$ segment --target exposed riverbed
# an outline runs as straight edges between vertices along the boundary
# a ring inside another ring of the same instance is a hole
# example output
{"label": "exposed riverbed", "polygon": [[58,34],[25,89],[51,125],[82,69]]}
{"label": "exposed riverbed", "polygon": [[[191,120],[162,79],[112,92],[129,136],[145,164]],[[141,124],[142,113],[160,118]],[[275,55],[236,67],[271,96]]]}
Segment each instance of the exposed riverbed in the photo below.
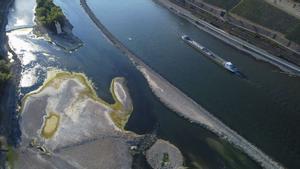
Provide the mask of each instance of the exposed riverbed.
{"label": "exposed riverbed", "polygon": [[[20,144],[15,151],[17,158],[12,162],[10,167],[18,169],[29,168],[62,168],[67,169],[84,168],[95,169],[100,166],[104,168],[117,168],[130,169],[133,165],[133,156],[131,151],[143,146],[140,140],[144,140],[143,137],[131,132],[124,131],[123,126],[117,125],[118,119],[124,117],[130,116],[132,109],[131,98],[128,90],[125,85],[125,79],[119,77],[113,79],[112,84],[111,91],[115,98],[115,104],[118,103],[118,107],[109,104],[97,96],[90,81],[83,74],[64,72],[53,72],[48,72],[47,79],[39,89],[28,94],[24,98],[21,111],[21,118],[20,125],[22,133],[22,138]],[[177,168],[183,166],[183,158],[179,150],[174,146],[168,143],[159,149],[151,148],[156,141],[155,139],[149,146],[151,150],[150,154],[159,154],[166,153],[169,157],[166,165],[172,165],[176,164]],[[147,156],[147,160],[155,159],[153,165],[160,166],[162,159],[155,156]],[[147,151],[146,149],[136,153],[143,153]],[[124,126],[127,122],[127,117],[124,123]],[[163,140],[158,140],[159,144]],[[133,149],[132,147],[138,147]]]}
{"label": "exposed riverbed", "polygon": [[[96,1],[90,0],[88,2],[97,16],[108,28],[112,33],[132,50],[157,72],[237,132],[269,155],[289,168],[294,168],[298,166],[299,148],[297,135],[299,128],[297,121],[299,117],[299,95],[298,88],[300,83],[298,79],[283,74],[277,69],[267,64],[257,61],[230,47],[209,35],[200,31],[192,25],[169,12],[151,1],[141,0],[130,0],[127,4],[106,0]],[[134,109],[126,128],[141,134],[150,132],[154,129],[158,136],[167,140],[176,145],[183,154],[188,167],[195,168],[222,168],[260,168],[252,160],[211,133],[200,127],[178,116],[163,105],[153,94],[146,81],[130,62],[110,44],[106,40],[81,8],[79,1],[57,1],[56,2],[63,10],[74,27],[74,34],[82,40],[85,45],[80,49],[72,53],[67,53],[43,40],[32,35],[31,30],[19,30],[8,35],[11,47],[17,50],[18,57],[22,62],[22,77],[26,83],[19,86],[20,92],[20,97],[40,86],[49,68],[53,67],[71,71],[83,72],[93,81],[99,96],[113,104],[113,99],[108,91],[112,77],[122,76],[127,79],[133,101]],[[231,60],[249,77],[249,81],[240,80],[212,63],[203,56],[189,47],[180,40],[180,36],[185,33],[192,36],[196,40],[205,45],[213,51],[227,60]],[[20,18],[17,8],[10,14],[10,18]],[[19,3],[24,0],[15,0]]]}

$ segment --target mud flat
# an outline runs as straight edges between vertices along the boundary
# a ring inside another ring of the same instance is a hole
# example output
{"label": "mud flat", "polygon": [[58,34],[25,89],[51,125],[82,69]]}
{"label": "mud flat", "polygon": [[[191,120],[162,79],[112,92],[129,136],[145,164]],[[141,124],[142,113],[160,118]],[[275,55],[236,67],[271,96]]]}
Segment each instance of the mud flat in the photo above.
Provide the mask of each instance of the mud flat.
{"label": "mud flat", "polygon": [[[132,151],[140,146],[140,141],[145,137],[123,129],[133,109],[132,102],[127,88],[125,85],[125,79],[120,77],[113,79],[111,86],[111,90],[115,103],[109,104],[97,96],[92,84],[83,74],[55,71],[48,73],[47,79],[39,89],[28,94],[24,97],[20,114],[21,118],[20,124],[22,133],[20,145],[15,150],[15,160],[11,163],[12,167],[17,169],[38,168],[74,169],[79,168],[84,168],[95,169],[99,168],[116,169],[114,168],[129,169],[132,167],[133,158]],[[168,150],[175,146],[169,145],[164,147]],[[118,122],[122,119],[121,123]]]}
{"label": "mud flat", "polygon": [[86,0],[80,0],[81,4],[83,8],[87,14],[107,39],[117,48],[124,54],[128,57],[137,68],[145,77],[154,94],[168,107],[182,116],[188,119],[192,122],[196,123],[206,128],[214,133],[223,139],[226,140],[235,146],[240,149],[257,162],[263,167],[267,169],[283,169],[284,167],[280,164],[272,159],[259,149],[253,145],[237,133],[228,127],[223,123],[212,115],[206,110],[185,94],[153,70],[147,65],[120,41],[106,28],[96,16],[90,8],[86,2]]}

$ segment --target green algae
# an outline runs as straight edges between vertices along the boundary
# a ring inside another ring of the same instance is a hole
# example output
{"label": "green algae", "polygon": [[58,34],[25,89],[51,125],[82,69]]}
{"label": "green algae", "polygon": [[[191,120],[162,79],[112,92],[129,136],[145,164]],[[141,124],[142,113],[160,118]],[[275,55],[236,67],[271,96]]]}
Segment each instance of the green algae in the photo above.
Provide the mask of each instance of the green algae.
{"label": "green algae", "polygon": [[89,98],[110,108],[112,110],[109,114],[110,117],[113,122],[116,126],[122,130],[124,130],[124,128],[133,110],[133,107],[130,107],[129,110],[126,110],[121,102],[117,98],[113,88],[114,84],[115,81],[121,77],[117,77],[112,80],[110,88],[110,91],[114,100],[114,104],[110,104],[103,100],[99,97],[94,89],[93,84],[83,73],[82,73],[67,72],[63,71],[54,70],[49,72],[48,77],[40,88],[24,96],[20,112],[22,112],[22,110],[25,104],[26,99],[31,96],[39,93],[45,89],[49,87],[54,87],[52,88],[59,89],[61,85],[61,84],[64,80],[75,79],[79,81],[84,87],[84,90],[79,93],[78,96],[77,100],[80,100],[88,97]]}
{"label": "green algae", "polygon": [[124,107],[120,101],[118,99],[114,91],[114,84],[118,77],[113,79],[110,87],[110,91],[115,102],[115,103],[111,105],[111,107],[113,110],[110,114],[110,116],[112,120],[118,128],[124,130],[126,123],[127,123],[130,116],[133,110],[133,107],[130,107],[128,110],[124,109]]}
{"label": "green algae", "polygon": [[55,133],[57,130],[59,126],[60,116],[56,113],[50,113],[45,119],[43,128],[42,129],[41,135],[45,138],[47,139],[52,138]]}
{"label": "green algae", "polygon": [[11,169],[14,169],[14,162],[16,161],[17,157],[17,155],[13,147],[12,146],[8,146],[8,151],[6,156],[7,160],[8,167]]}

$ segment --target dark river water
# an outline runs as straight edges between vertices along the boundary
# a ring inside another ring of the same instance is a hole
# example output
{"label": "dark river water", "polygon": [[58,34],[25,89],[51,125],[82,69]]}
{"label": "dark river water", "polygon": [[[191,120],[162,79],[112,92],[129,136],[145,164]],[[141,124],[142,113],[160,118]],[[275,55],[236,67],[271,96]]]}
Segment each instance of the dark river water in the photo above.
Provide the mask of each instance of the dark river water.
{"label": "dark river water", "polygon": [[[198,29],[188,22],[178,17],[153,1],[149,0],[88,0],[89,5],[97,16],[117,38],[138,55],[142,60],[165,78],[222,121],[274,159],[289,168],[300,168],[300,78],[286,75],[271,65],[257,60],[229,46],[205,32]],[[158,136],[171,142],[181,150],[185,158],[186,166],[190,168],[261,168],[243,153],[210,132],[180,117],[174,112],[165,107],[152,93],[144,78],[128,60],[106,40],[84,12],[80,5],[79,0],[55,0],[56,4],[60,6],[74,27],[73,33],[84,42],[84,46],[75,52],[69,53],[62,50],[33,35],[30,29],[16,30],[8,34],[10,46],[14,49],[21,61],[22,76],[20,86],[20,100],[24,94],[35,89],[41,85],[48,69],[59,69],[84,73],[93,81],[99,96],[109,101],[113,101],[109,91],[109,86],[113,77],[120,76],[126,77],[134,105],[134,111],[127,125],[127,129],[140,134],[156,131]],[[201,54],[182,42],[180,38],[182,34],[187,34],[194,39],[222,57],[233,62],[247,77],[247,79],[241,79],[231,74],[209,60]],[[8,29],[32,25],[34,0],[16,0],[14,7],[9,16]]]}

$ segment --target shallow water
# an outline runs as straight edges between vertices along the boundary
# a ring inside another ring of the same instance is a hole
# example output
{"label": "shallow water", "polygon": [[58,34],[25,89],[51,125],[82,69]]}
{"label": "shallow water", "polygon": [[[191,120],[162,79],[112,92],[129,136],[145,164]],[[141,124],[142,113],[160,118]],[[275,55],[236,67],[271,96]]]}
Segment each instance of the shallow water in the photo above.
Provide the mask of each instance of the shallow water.
{"label": "shallow water", "polygon": [[[300,147],[299,143],[300,99],[300,82],[299,78],[289,77],[270,65],[256,60],[236,50],[208,34],[197,29],[186,21],[176,16],[152,1],[148,0],[129,0],[124,3],[120,0],[88,0],[89,4],[101,21],[123,42],[151,67],[229,126],[269,155],[290,168],[300,168]],[[38,87],[42,82],[48,69],[55,68],[79,72],[83,72],[93,81],[99,96],[111,102],[113,101],[108,89],[112,78],[120,75],[127,79],[130,92],[133,99],[134,111],[126,128],[139,133],[147,133],[155,129],[159,137],[168,140],[180,148],[185,156],[187,166],[194,168],[206,167],[213,168],[259,168],[257,165],[211,133],[179,117],[173,112],[166,108],[152,93],[143,77],[127,59],[104,38],[81,8],[79,1],[63,0],[54,1],[60,5],[74,27],[74,33],[84,42],[84,46],[77,51],[70,53],[64,51],[39,38],[34,37],[28,29],[15,31],[8,33],[10,44],[15,50],[22,64],[22,78],[20,86],[21,92],[20,98],[26,93]],[[233,62],[247,76],[249,80],[242,80],[230,74],[188,46],[179,39],[182,34],[187,34],[219,55]],[[21,7],[16,5],[15,11],[10,13],[8,29],[19,27],[15,18],[27,18],[22,26],[32,25],[32,8],[34,0],[16,0],[16,4],[21,4],[25,1],[32,5]],[[230,162],[232,158],[237,162]],[[226,147],[224,152],[220,151]]]}

